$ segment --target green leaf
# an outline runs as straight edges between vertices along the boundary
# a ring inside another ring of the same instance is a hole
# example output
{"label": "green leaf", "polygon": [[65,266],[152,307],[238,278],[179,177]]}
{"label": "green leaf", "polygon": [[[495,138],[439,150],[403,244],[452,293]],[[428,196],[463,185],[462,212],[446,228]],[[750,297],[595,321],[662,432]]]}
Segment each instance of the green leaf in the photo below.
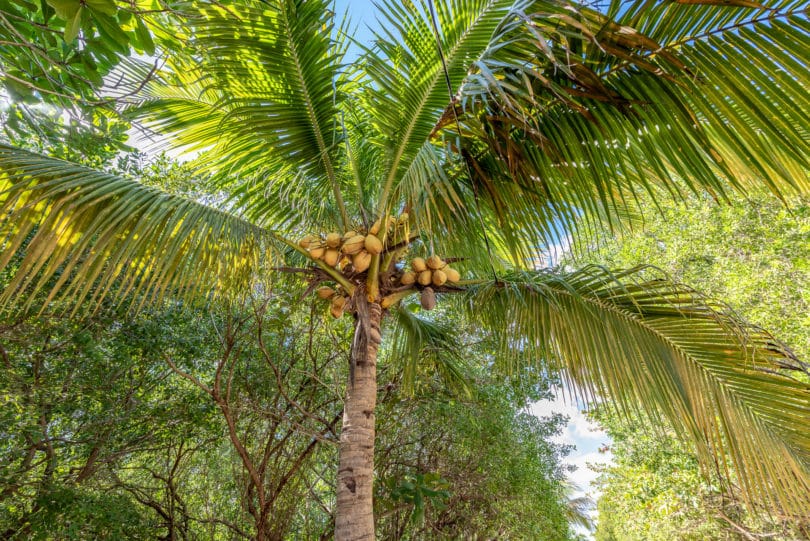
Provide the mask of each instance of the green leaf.
{"label": "green leaf", "polygon": [[73,19],[76,13],[81,7],[81,2],[78,0],[47,0],[47,4],[54,8],[55,12],[58,16],[66,21]]}
{"label": "green leaf", "polygon": [[121,54],[127,54],[129,51],[129,37],[120,27],[117,21],[112,17],[101,12],[95,11],[91,11],[93,19],[96,21],[100,34],[104,37],[106,42],[110,44],[112,48]]}
{"label": "green leaf", "polygon": [[65,41],[69,43],[73,41],[77,36],[79,32],[81,25],[81,21],[83,10],[79,9],[72,18],[68,20],[65,29],[64,37]]}
{"label": "green leaf", "polygon": [[147,55],[152,56],[155,52],[155,46],[150,32],[141,18],[138,16],[135,30],[135,34],[141,48]]}
{"label": "green leaf", "polygon": [[85,0],[85,5],[92,11],[99,12],[109,16],[114,16],[119,11],[113,0]]}

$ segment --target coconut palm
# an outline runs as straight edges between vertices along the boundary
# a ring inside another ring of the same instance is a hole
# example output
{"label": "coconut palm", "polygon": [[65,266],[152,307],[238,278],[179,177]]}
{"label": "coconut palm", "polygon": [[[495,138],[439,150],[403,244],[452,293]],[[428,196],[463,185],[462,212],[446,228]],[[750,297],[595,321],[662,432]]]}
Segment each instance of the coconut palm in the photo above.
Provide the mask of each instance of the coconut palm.
{"label": "coconut palm", "polygon": [[[155,79],[130,93],[128,114],[195,157],[195,163],[229,199],[217,208],[147,187],[133,180],[0,145],[3,247],[0,266],[13,277],[0,299],[5,307],[42,308],[67,304],[86,310],[125,299],[131,309],[169,297],[186,300],[231,295],[278,271],[301,273],[336,317],[354,317],[355,327],[340,443],[335,532],[336,539],[373,539],[372,501],[377,352],[385,329],[407,350],[437,340],[401,306],[418,298],[425,312],[438,302],[461,309],[501,349],[496,361],[504,370],[529,363],[560,372],[583,395],[667,418],[684,437],[692,438],[705,465],[727,472],[747,500],[791,516],[810,509],[810,387],[779,372],[801,364],[768,333],[738,321],[725,307],[651,269],[547,268],[540,263],[544,248],[570,240],[582,249],[601,233],[613,234],[636,223],[633,200],[642,191],[663,203],[691,191],[723,199],[729,190],[767,189],[779,196],[808,189],[807,75],[803,64],[809,29],[804,1],[689,0],[613,2],[601,11],[563,0],[382,0],[374,44],[355,44],[323,0],[240,1],[182,4],[182,26],[153,29],[166,63]],[[134,80],[143,67],[131,59],[124,74]]]}

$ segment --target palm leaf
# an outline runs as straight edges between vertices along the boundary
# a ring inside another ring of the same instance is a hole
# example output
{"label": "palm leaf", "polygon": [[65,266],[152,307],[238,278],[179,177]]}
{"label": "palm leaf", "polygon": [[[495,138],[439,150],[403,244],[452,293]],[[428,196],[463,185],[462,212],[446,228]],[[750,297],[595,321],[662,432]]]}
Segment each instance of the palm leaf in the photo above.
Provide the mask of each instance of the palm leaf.
{"label": "palm leaf", "polygon": [[[6,145],[0,145],[0,244],[3,248],[0,269],[11,272],[10,282],[0,297],[0,306],[46,307],[53,300],[70,300],[75,307],[97,307],[108,297],[123,300],[126,296],[136,308],[146,302],[159,300],[169,293],[181,299],[210,295],[230,287],[244,286],[269,255],[271,234],[241,219],[185,198],[165,193],[132,180],[35,154]],[[44,302],[38,293],[47,294]]]}
{"label": "palm leaf", "polygon": [[[386,0],[382,5],[382,31],[375,36],[375,49],[367,51],[364,61],[365,72],[375,84],[369,88],[368,109],[382,138],[380,143],[387,151],[384,179],[379,200],[379,212],[392,207],[391,193],[433,131],[436,121],[449,102],[448,83],[452,89],[457,89],[472,62],[480,57],[487,48],[494,30],[509,11],[515,0],[475,0],[463,3],[447,0],[433,1],[441,31],[441,43],[444,56],[444,65],[438,52],[428,13],[429,9],[427,2],[403,3]],[[449,81],[445,79],[445,64]]]}
{"label": "palm leaf", "polygon": [[663,414],[681,434],[695,441],[703,466],[716,465],[727,481],[730,461],[746,498],[800,517],[810,506],[810,433],[802,427],[810,415],[810,385],[777,373],[780,368],[801,366],[791,353],[768,334],[739,322],[726,308],[646,267],[615,273],[593,266],[565,274],[552,270],[519,273],[471,287],[466,298],[471,317],[493,330],[493,337],[501,343],[500,359],[507,363],[537,362],[562,368],[566,378],[589,396],[607,398],[624,410],[640,406],[654,417]]}
{"label": "palm leaf", "polygon": [[[797,61],[810,31],[801,2],[769,1],[766,10],[721,6],[688,6],[667,2],[639,2],[616,22],[595,11],[561,2],[532,2],[500,26],[485,54],[474,64],[459,93],[459,102],[448,108],[436,127],[448,144],[454,145],[467,162],[470,183],[518,249],[528,227],[547,238],[550,221],[566,230],[583,216],[606,218],[609,225],[619,225],[622,215],[631,212],[638,192],[652,193],[663,185],[674,197],[681,197],[678,184],[693,192],[708,191],[720,199],[728,189],[747,190],[763,186],[780,195],[793,191],[807,192],[810,146],[805,119],[809,114],[807,72]],[[639,30],[627,25],[644,21]]]}
{"label": "palm leaf", "polygon": [[[349,221],[342,194],[345,189],[354,189],[337,170],[343,149],[337,113],[342,94],[341,60],[345,50],[331,38],[335,31],[328,1],[300,2],[290,0],[269,3],[249,2],[226,9],[215,6],[203,7],[197,16],[187,18],[188,54],[175,54],[159,77],[140,92],[143,102],[129,111],[133,118],[143,119],[148,127],[173,138],[176,144],[187,149],[207,151],[201,164],[218,175],[224,186],[245,193],[241,200],[252,206],[258,201],[251,190],[256,183],[265,184],[268,176],[277,184],[293,185],[302,192],[329,190],[337,220]],[[253,206],[254,213],[265,223],[271,219],[257,215],[266,207]]]}
{"label": "palm leaf", "polygon": [[433,373],[437,374],[446,388],[467,395],[471,394],[471,383],[467,376],[463,359],[458,348],[458,337],[449,322],[442,322],[417,316],[406,307],[400,304],[392,313],[395,317],[393,323],[394,336],[391,344],[390,361],[402,371],[402,384],[405,392],[414,393],[419,382]]}

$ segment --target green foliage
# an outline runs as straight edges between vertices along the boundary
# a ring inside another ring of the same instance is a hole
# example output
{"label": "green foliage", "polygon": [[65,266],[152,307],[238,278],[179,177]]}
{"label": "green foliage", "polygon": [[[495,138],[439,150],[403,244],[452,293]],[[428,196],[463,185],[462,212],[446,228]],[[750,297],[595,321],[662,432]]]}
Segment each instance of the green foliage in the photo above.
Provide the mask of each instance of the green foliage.
{"label": "green foliage", "polygon": [[33,505],[36,510],[28,519],[29,523],[25,533],[21,538],[39,541],[53,539],[77,541],[91,539],[112,541],[121,539],[142,540],[151,539],[151,531],[156,524],[145,517],[145,509],[138,507],[132,498],[122,494],[104,494],[95,491],[64,487],[53,487],[39,494]]}
{"label": "green foliage", "polygon": [[[558,432],[565,421],[559,415],[540,420],[523,410],[529,403],[548,396],[547,383],[529,384],[538,378],[530,370],[518,377],[504,379],[487,373],[483,363],[468,373],[475,383],[473,397],[448,394],[440,372],[426,373],[415,396],[396,392],[396,386],[383,396],[381,404],[377,467],[381,481],[376,488],[378,530],[385,539],[431,539],[488,538],[499,535],[506,538],[562,540],[572,538],[566,516],[561,459],[570,449],[549,443],[549,438]],[[480,345],[463,350],[466,357],[485,359],[491,352]],[[414,502],[418,493],[434,495],[430,501]],[[395,384],[404,376],[394,371]]]}
{"label": "green foliage", "polygon": [[68,107],[74,102],[83,103],[96,101],[96,93],[103,83],[103,79],[121,60],[122,56],[134,52],[149,55],[155,54],[155,45],[144,18],[144,13],[160,9],[157,2],[136,2],[120,5],[113,0],[49,0],[34,3],[23,0],[4,0],[0,5],[0,54],[4,58],[0,75],[4,89],[14,101],[34,103],[46,100]]}

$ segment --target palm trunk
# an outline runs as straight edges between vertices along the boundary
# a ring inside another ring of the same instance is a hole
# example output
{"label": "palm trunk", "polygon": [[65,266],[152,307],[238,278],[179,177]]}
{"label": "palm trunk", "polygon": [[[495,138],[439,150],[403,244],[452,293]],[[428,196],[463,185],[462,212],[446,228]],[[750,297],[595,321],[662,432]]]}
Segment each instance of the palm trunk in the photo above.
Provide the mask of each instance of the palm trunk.
{"label": "palm trunk", "polygon": [[369,323],[372,329],[367,340],[362,326],[358,326],[356,332],[361,334],[355,337],[352,355],[356,364],[353,381],[348,383],[339,450],[339,465],[337,485],[337,500],[335,524],[335,541],[364,540],[371,541],[375,539],[373,508],[373,485],[376,395],[377,391],[376,370],[379,330],[382,312],[380,304],[369,304]]}

